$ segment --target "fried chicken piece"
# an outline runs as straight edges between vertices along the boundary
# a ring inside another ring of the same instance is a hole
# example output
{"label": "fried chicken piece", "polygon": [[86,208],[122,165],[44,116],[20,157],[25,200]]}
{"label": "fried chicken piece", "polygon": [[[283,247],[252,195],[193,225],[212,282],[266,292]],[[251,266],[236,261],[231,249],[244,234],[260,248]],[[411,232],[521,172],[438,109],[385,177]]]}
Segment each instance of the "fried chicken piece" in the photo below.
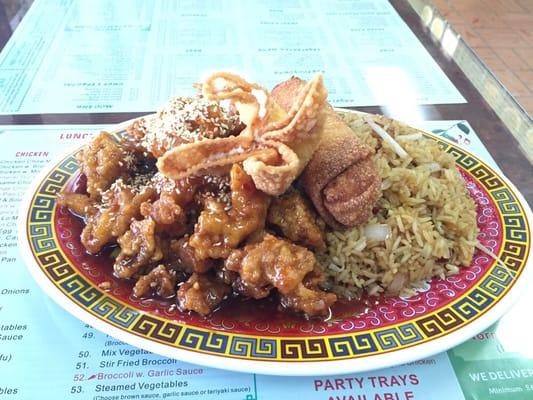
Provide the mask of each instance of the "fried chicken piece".
{"label": "fried chicken piece", "polygon": [[136,220],[132,221],[129,230],[119,237],[117,241],[121,249],[119,254],[116,259],[113,267],[115,275],[120,278],[130,278],[136,274],[143,267],[162,260],[164,253],[161,240],[156,234],[155,229],[155,223],[153,219],[149,217],[140,221]]}
{"label": "fried chicken piece", "polygon": [[205,200],[205,208],[201,213],[189,243],[196,251],[197,256],[201,259],[210,258],[225,258],[230,254],[231,250],[235,248],[244,240],[255,232],[264,228],[269,201],[269,197],[262,192],[256,189],[252,180],[238,164],[234,164],[230,172],[231,192],[231,207],[228,211],[227,204],[221,200],[210,198]]}
{"label": "fried chicken piece", "polygon": [[114,141],[109,133],[105,132],[100,132],[80,153],[77,158],[81,166],[81,172],[87,177],[87,192],[91,198],[99,199],[102,192],[106,191],[119,178],[126,180],[129,175],[129,170],[132,166],[134,159],[133,155],[122,148],[118,143]]}
{"label": "fried chicken piece", "polygon": [[[266,279],[259,278],[257,283],[251,283],[244,280],[238,275],[232,282],[232,286],[235,292],[245,297],[257,299],[261,299],[267,297],[270,293],[273,287]],[[234,271],[228,271],[231,272],[236,272]]]}
{"label": "fried chicken piece", "polygon": [[290,293],[280,295],[280,301],[281,305],[292,310],[304,312],[307,316],[325,316],[330,312],[330,308],[337,300],[337,296],[333,293],[328,293],[321,290],[318,286],[325,281],[324,275],[316,268],[307,274],[302,282]]}
{"label": "fried chicken piece", "polygon": [[175,237],[183,236],[187,229],[187,220],[185,212],[177,203],[176,200],[175,192],[163,192],[157,200],[153,202],[148,201],[141,204],[140,211],[142,216],[146,217],[150,217],[156,222],[156,228],[158,232],[165,232]]}
{"label": "fried chicken piece", "polygon": [[186,210],[191,208],[191,205],[201,207],[207,198],[217,198],[229,205],[230,201],[230,186],[229,175],[230,169],[224,167],[214,171],[210,171],[210,174],[199,176],[193,175],[182,179],[176,180],[171,179],[159,173],[154,174],[154,183],[161,195],[165,193],[171,195],[174,203],[182,208]]}
{"label": "fried chicken piece", "polygon": [[177,204],[183,207],[191,203],[195,199],[196,194],[203,184],[202,178],[197,176],[192,176],[176,181],[174,190],[177,196],[176,200]]}
{"label": "fried chicken piece", "polygon": [[227,295],[231,292],[231,288],[227,285],[220,281],[215,277],[205,274],[200,274],[194,273],[187,281],[180,286],[177,292],[178,302],[180,308],[185,311],[189,310],[194,311],[204,316],[213,311],[216,306],[222,302]]}
{"label": "fried chicken piece", "polygon": [[314,254],[305,248],[267,234],[261,243],[246,245],[243,249],[234,250],[225,262],[225,270],[237,272],[240,276],[232,282],[234,290],[242,295],[258,299],[268,296],[273,288],[276,288],[280,295],[281,304],[290,309],[303,312],[309,316],[325,315],[329,312],[329,308],[337,299],[334,294],[324,292],[317,287],[323,280],[322,274],[315,268],[316,262]]}
{"label": "fried chicken piece", "polygon": [[111,243],[118,237],[124,234],[129,228],[131,220],[140,217],[140,208],[141,204],[155,197],[156,193],[154,189],[150,187],[145,187],[139,192],[133,188],[124,184],[119,180],[107,191],[102,195],[102,204],[90,208],[87,213],[86,224],[81,235],[81,242],[90,253],[95,254],[99,252],[105,245]]}
{"label": "fried chicken piece", "polygon": [[277,288],[280,293],[291,293],[303,279],[307,273],[313,270],[316,262],[313,253],[302,247],[267,234],[261,243],[247,245],[242,249],[233,250],[225,262],[225,269],[239,273],[239,278],[234,285],[235,290],[247,296],[258,298],[266,297],[272,288]]}
{"label": "fried chicken piece", "polygon": [[87,216],[94,205],[94,202],[87,195],[76,193],[61,192],[57,196],[56,200],[57,200],[58,205],[68,208],[71,212],[81,217]]}
{"label": "fried chicken piece", "polygon": [[328,314],[330,307],[338,300],[335,294],[322,291],[317,288],[308,288],[301,282],[294,290],[289,293],[280,295],[280,301],[283,306],[290,309],[303,312],[309,316],[324,316]]}
{"label": "fried chicken piece", "polygon": [[224,204],[212,198],[205,201],[204,208],[199,217],[193,233],[190,238],[189,245],[196,250],[196,254],[199,259],[214,258],[225,258],[232,248],[236,248],[242,239],[238,230],[233,224]]}
{"label": "fried chicken piece", "polygon": [[159,297],[168,298],[175,296],[176,279],[176,275],[175,271],[169,271],[162,263],[152,270],[146,275],[140,277],[133,288],[133,292],[136,297],[141,298],[150,296],[154,290]]}
{"label": "fried chicken piece", "polygon": [[269,209],[267,220],[270,223],[280,228],[284,236],[293,242],[297,243],[309,248],[320,250],[325,250],[324,231],[323,233],[324,226],[319,226],[317,217],[314,213],[301,194],[296,190],[292,190],[279,197],[274,199]]}
{"label": "fried chicken piece", "polygon": [[138,119],[126,129],[132,136],[139,141],[145,150],[149,152],[155,157],[159,157],[172,148],[181,144],[194,142],[199,140],[230,136],[238,134],[244,127],[235,108],[223,108],[219,102],[200,97],[172,97],[163,107],[155,117]]}
{"label": "fried chicken piece", "polygon": [[179,270],[190,274],[194,272],[200,273],[204,273],[210,270],[214,264],[212,259],[208,258],[202,259],[198,257],[194,248],[190,246],[188,238],[185,237],[178,240],[172,240],[170,244],[170,258],[172,266]]}

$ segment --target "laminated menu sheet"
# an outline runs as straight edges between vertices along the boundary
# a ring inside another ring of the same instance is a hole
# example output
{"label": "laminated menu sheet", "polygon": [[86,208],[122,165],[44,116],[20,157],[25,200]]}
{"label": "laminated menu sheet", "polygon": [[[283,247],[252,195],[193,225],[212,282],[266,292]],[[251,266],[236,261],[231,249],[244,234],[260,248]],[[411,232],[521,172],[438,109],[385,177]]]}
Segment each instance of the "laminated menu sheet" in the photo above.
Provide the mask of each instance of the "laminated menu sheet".
{"label": "laminated menu sheet", "polygon": [[[17,246],[16,221],[20,199],[35,174],[47,166],[48,161],[63,154],[73,146],[79,146],[100,130],[100,126],[45,125],[41,126],[0,126],[0,399],[26,400],[31,399],[81,399],[104,400],[135,399],[230,399],[245,400],[296,399],[339,400],[390,400],[531,399],[533,392],[533,354],[527,326],[523,324],[524,315],[529,316],[533,296],[529,292],[499,323],[458,347],[426,359],[390,368],[362,373],[329,376],[283,377],[238,373],[195,365],[149,353],[121,342],[86,325],[65,311],[46,295],[30,276]],[[417,124],[448,140],[456,141],[494,167],[494,162],[467,121],[428,121]]]}
{"label": "laminated menu sheet", "polygon": [[324,73],[330,101],[335,106],[366,106],[396,103],[409,104],[436,104],[463,103],[464,99],[387,0],[321,1],[310,0],[292,1],[278,0],[265,2],[229,0],[218,1],[114,0],[36,0],[0,55],[0,114],[70,113],[91,112],[138,112],[155,110],[172,95],[194,93],[191,85],[215,70],[233,71],[268,88],[294,75],[307,78],[318,72]]}

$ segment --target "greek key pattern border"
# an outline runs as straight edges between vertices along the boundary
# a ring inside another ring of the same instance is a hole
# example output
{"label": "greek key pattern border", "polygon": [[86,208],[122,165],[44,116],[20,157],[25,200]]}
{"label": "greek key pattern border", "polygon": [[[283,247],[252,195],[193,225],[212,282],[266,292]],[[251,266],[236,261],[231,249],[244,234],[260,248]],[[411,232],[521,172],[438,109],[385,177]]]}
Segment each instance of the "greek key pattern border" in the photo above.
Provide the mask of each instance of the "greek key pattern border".
{"label": "greek key pattern border", "polygon": [[55,196],[77,172],[79,167],[73,155],[68,156],[50,172],[38,187],[27,215],[27,231],[28,241],[39,267],[60,292],[87,312],[111,325],[142,338],[185,350],[200,352],[212,355],[262,361],[279,361],[296,362],[333,360],[365,357],[389,351],[395,351],[426,342],[458,329],[486,312],[505,295],[525,266],[529,255],[530,232],[524,211],[509,187],[501,178],[477,158],[450,144],[427,135],[438,141],[443,150],[453,155],[458,166],[471,175],[482,185],[497,206],[503,222],[503,243],[500,257],[508,268],[494,264],[473,289],[448,305],[432,313],[391,326],[367,331],[325,336],[293,337],[265,336],[227,332],[185,325],[153,315],[141,313],[90,283],[67,258],[58,244],[53,223],[55,208]]}

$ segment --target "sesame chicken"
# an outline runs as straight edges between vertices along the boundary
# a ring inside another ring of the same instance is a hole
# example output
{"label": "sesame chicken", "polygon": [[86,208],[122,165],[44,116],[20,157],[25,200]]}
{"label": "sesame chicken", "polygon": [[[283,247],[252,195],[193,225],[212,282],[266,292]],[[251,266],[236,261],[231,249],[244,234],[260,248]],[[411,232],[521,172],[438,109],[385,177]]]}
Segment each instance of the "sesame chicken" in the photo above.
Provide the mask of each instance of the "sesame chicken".
{"label": "sesame chicken", "polygon": [[[61,193],[57,197],[57,203],[83,219],[81,242],[90,255],[107,255],[106,250],[115,248],[111,254],[113,276],[99,285],[100,290],[111,291],[117,287],[117,280],[130,282],[133,298],[160,301],[171,311],[192,312],[205,317],[216,311],[227,298],[239,297],[247,301],[269,297],[283,307],[312,316],[325,315],[336,297],[319,289],[322,276],[316,268],[315,255],[308,249],[321,249],[324,244],[320,221],[296,189],[276,198],[261,190],[241,161],[211,167],[177,180],[158,170],[158,159],[177,145],[234,137],[245,128],[235,107],[200,96],[194,98],[176,97],[170,100],[156,116],[137,119],[128,128],[128,134],[117,141],[108,133],[101,133],[79,153],[81,175],[74,191]],[[287,240],[273,236],[273,230],[283,235]],[[279,160],[273,163],[280,167],[284,160]],[[258,162],[265,162],[266,158],[258,158]]]}

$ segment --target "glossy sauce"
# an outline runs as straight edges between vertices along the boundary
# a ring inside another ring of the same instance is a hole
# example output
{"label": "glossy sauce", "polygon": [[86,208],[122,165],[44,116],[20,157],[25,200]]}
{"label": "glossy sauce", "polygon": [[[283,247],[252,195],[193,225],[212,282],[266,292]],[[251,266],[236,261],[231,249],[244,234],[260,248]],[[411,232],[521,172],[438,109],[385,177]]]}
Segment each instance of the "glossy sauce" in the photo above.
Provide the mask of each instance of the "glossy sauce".
{"label": "glossy sauce", "polygon": [[287,323],[306,320],[318,322],[322,321],[337,320],[358,315],[364,315],[374,308],[383,300],[382,297],[370,296],[363,296],[362,298],[354,300],[339,300],[330,309],[330,315],[326,318],[315,317],[311,318],[307,318],[303,314],[293,312],[282,307],[274,294],[264,299],[259,300],[247,299],[240,297],[233,297],[226,300],[210,316],[224,319],[229,319],[242,322],[262,322]]}
{"label": "glossy sauce", "polygon": [[[296,322],[306,321],[315,322],[338,320],[359,315],[364,315],[377,306],[383,300],[383,296],[364,296],[359,299],[351,300],[339,300],[330,308],[330,314],[326,317],[318,317],[308,318],[301,313],[296,313],[281,306],[275,293],[264,299],[257,300],[243,298],[239,296],[231,296],[222,302],[218,308],[206,318],[216,318],[242,322],[292,324]],[[117,249],[116,245],[106,246],[96,255],[86,254],[92,260],[91,264],[99,268],[106,280],[114,281],[116,287],[120,287],[123,294],[131,294],[135,281],[116,278],[113,274],[113,252]],[[165,310],[175,306],[177,302],[175,298],[162,298],[155,296],[151,298],[142,300],[144,304],[151,304],[154,310]],[[86,193],[86,178],[82,173],[73,183],[70,190],[77,193]],[[72,233],[78,238],[84,225],[83,219],[70,213],[72,217],[71,224]],[[85,276],[91,280],[90,274]],[[126,297],[121,300],[128,301]],[[92,284],[98,285],[99,281]]]}

